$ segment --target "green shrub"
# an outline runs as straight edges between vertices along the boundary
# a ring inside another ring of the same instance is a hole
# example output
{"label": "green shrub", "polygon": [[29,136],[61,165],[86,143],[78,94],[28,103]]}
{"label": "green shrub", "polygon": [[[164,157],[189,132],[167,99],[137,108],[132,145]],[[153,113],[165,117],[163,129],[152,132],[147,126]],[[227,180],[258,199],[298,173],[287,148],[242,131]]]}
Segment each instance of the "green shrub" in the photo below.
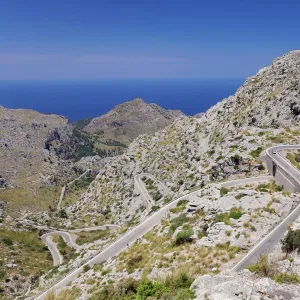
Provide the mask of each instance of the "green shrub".
{"label": "green shrub", "polygon": [[236,194],[235,199],[239,200],[245,196],[247,196],[245,194],[241,193],[237,195]]}
{"label": "green shrub", "polygon": [[87,264],[83,266],[83,271],[86,272],[90,270],[91,269],[90,265]]}
{"label": "green shrub", "polygon": [[276,275],[277,271],[276,266],[274,263],[270,263],[267,255],[261,255],[257,263],[252,265],[248,266],[248,269],[252,272],[262,276],[273,278]]}
{"label": "green shrub", "polygon": [[197,235],[198,239],[200,239],[207,236],[208,235],[206,231],[199,231]]}
{"label": "green shrub", "polygon": [[225,188],[226,187],[221,187],[220,191],[220,195],[221,197],[225,195],[229,192],[229,189]]}
{"label": "green shrub", "polygon": [[2,270],[0,270],[0,279],[1,279],[5,278],[6,274],[6,272]]}
{"label": "green shrub", "polygon": [[294,230],[289,230],[287,235],[286,236],[281,242],[283,251],[289,253],[296,250],[299,252],[300,250],[300,230],[292,231]]}
{"label": "green shrub", "polygon": [[188,201],[189,200],[181,199],[183,200],[179,200],[177,204],[177,207],[182,206],[186,206],[186,205]]}
{"label": "green shrub", "polygon": [[187,229],[182,231],[180,231],[176,236],[175,241],[175,245],[178,245],[183,244],[187,242],[191,242],[192,241],[191,237],[193,234],[193,230],[190,228]]}
{"label": "green shrub", "polygon": [[134,270],[138,268],[139,264],[139,261],[140,263],[143,259],[143,256],[142,255],[138,255],[132,258],[127,261],[127,271],[129,274],[133,272],[134,272]]}
{"label": "green shrub", "polygon": [[234,207],[232,208],[231,209],[229,214],[229,218],[235,219],[239,219],[242,215],[243,213],[241,209],[242,208],[238,208]]}
{"label": "green shrub", "polygon": [[154,212],[159,210],[160,208],[160,206],[159,205],[155,205],[151,207],[151,212]]}
{"label": "green shrub", "polygon": [[275,277],[275,281],[278,283],[283,284],[283,283],[298,284],[300,283],[300,277],[296,274],[280,273],[279,275]]}
{"label": "green shrub", "polygon": [[111,269],[106,269],[102,271],[101,274],[103,276],[104,276],[110,273],[111,271]]}
{"label": "green shrub", "polygon": [[103,287],[101,291],[92,296],[89,300],[128,300],[133,299],[137,300],[156,299],[170,299],[174,300],[193,299],[195,294],[189,289],[194,280],[195,279],[185,272],[182,272],[174,276],[173,274],[168,276],[164,279],[158,278],[160,279],[151,280],[147,278],[139,281],[129,278],[121,280],[117,285],[110,284]]}
{"label": "green shrub", "polygon": [[240,163],[242,159],[242,157],[237,154],[235,154],[235,155],[230,157],[231,161],[236,165],[234,166],[238,166]]}
{"label": "green shrub", "polygon": [[172,199],[170,196],[164,196],[163,201],[164,205],[170,202]]}
{"label": "green shrub", "polygon": [[181,226],[186,222],[189,220],[186,215],[186,213],[182,213],[184,214],[181,214],[177,217],[171,220],[171,224],[170,229],[173,233],[179,226]]}
{"label": "green shrub", "polygon": [[144,279],[139,285],[137,288],[137,291],[135,299],[138,300],[144,300],[148,298],[149,297],[154,297],[159,298],[163,293],[168,291],[168,288],[164,286],[161,282],[156,282],[148,279]]}
{"label": "green shrub", "polygon": [[66,211],[63,209],[62,208],[59,212],[59,217],[62,218],[68,218]]}
{"label": "green shrub", "polygon": [[215,223],[220,222],[222,222],[227,225],[231,225],[231,223],[229,219],[229,214],[227,213],[222,213],[215,215],[214,223],[215,221]]}
{"label": "green shrub", "polygon": [[254,158],[258,158],[263,150],[262,147],[258,147],[257,149],[250,152],[250,155]]}
{"label": "green shrub", "polygon": [[3,244],[5,244],[7,246],[12,246],[13,245],[13,241],[9,238],[7,237],[3,238],[2,239]]}

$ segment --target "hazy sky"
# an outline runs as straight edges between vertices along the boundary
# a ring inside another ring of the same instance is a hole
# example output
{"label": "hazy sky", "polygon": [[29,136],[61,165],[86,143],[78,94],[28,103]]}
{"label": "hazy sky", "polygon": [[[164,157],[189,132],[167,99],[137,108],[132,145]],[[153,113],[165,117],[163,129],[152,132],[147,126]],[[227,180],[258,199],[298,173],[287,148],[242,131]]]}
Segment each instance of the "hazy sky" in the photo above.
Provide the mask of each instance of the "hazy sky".
{"label": "hazy sky", "polygon": [[128,0],[84,0],[44,0],[1,0],[0,11],[0,79],[13,79],[106,78],[119,77],[170,78],[175,77],[228,78],[233,77],[237,78],[250,76],[266,65],[270,64],[273,59],[291,50],[300,49],[299,31],[300,27],[300,1],[292,0],[283,1],[273,0],[248,1],[238,0],[162,0],[158,1]]}

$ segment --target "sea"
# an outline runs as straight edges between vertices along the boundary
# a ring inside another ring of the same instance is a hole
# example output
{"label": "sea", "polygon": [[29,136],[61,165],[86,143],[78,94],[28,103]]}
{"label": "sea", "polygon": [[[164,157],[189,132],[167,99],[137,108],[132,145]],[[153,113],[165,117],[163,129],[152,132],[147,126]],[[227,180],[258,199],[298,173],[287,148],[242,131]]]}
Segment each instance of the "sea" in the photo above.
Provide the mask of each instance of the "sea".
{"label": "sea", "polygon": [[200,112],[204,112],[210,107],[225,98],[235,93],[238,87],[243,84],[244,79],[104,79],[98,80],[49,80],[17,81],[0,81],[0,105],[9,108],[24,108],[33,109],[43,113],[52,113],[62,115],[68,117],[71,122],[88,117],[96,117],[105,113],[118,104],[137,98],[141,98],[149,103],[155,103],[166,109],[178,109],[187,115],[194,115]]}

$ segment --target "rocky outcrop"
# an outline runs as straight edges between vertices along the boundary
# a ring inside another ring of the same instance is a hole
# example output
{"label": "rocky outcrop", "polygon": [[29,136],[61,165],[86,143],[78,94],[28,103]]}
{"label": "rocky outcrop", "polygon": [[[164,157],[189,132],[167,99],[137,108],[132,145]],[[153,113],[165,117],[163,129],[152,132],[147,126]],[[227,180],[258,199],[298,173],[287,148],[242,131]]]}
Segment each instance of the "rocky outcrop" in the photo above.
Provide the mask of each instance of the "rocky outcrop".
{"label": "rocky outcrop", "polygon": [[120,104],[113,108],[112,110],[105,114],[92,120],[84,129],[86,132],[94,133],[107,140],[111,139],[112,140],[127,144],[132,141],[138,136],[145,133],[152,134],[170,124],[177,118],[184,114],[178,110],[166,110],[155,104],[149,104],[138,98],[131,101]]}
{"label": "rocky outcrop", "polygon": [[201,276],[196,279],[191,288],[195,290],[197,300],[239,300],[249,299],[253,300],[268,299],[272,299],[277,300],[282,299],[286,300],[299,299],[300,291],[300,286],[291,284],[278,284],[269,278],[258,278],[248,270],[244,270],[238,274],[224,275],[218,275],[214,276],[206,275]]}

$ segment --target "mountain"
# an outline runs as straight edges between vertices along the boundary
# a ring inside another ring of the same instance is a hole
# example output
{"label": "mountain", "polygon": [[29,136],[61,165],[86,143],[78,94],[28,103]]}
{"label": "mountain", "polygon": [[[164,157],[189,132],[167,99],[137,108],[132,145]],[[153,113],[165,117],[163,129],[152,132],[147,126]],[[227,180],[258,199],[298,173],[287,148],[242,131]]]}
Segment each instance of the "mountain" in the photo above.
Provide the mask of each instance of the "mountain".
{"label": "mountain", "polygon": [[[266,167],[260,157],[264,149],[279,143],[300,144],[299,108],[300,102],[300,51],[293,51],[275,60],[272,65],[261,70],[254,76],[248,78],[235,94],[221,101],[211,108],[200,118],[182,116],[164,129],[152,135],[140,135],[129,146],[125,153],[117,157],[107,159],[95,179],[77,202],[65,208],[70,219],[66,221],[54,220],[66,224],[91,226],[95,224],[115,223],[125,228],[122,233],[146,218],[154,211],[169,201],[197,189],[202,189],[194,196],[188,197],[166,215],[160,224],[119,255],[107,261],[99,267],[102,271],[89,270],[79,279],[73,282],[73,288],[80,288],[82,295],[77,299],[86,299],[88,286],[84,283],[95,277],[99,278],[100,286],[110,281],[126,285],[126,278],[137,280],[146,276],[153,279],[172,274],[179,270],[187,270],[193,278],[206,273],[212,274],[229,270],[245,252],[280,222],[298,202],[296,194],[283,192],[281,187],[272,182],[262,183],[222,189],[213,183],[221,181],[263,175],[267,175]],[[154,205],[146,203],[137,187],[134,179],[140,173],[150,174],[172,192],[164,194],[156,182],[144,175],[145,188],[158,199]],[[104,289],[96,288],[95,299],[99,299],[114,289],[114,285],[106,285]],[[39,215],[39,220],[53,222],[53,216]],[[186,236],[186,240],[191,242],[175,243],[182,236]],[[194,210],[188,210],[187,201],[195,206]],[[104,270],[107,275],[103,277],[96,277]]]}
{"label": "mountain", "polygon": [[[146,135],[140,136],[131,143],[127,151],[121,156],[108,161],[95,181],[91,185],[85,197],[76,205],[81,207],[77,210],[78,215],[81,209],[90,211],[91,203],[96,207],[101,207],[109,204],[115,219],[119,216],[124,216],[124,210],[134,213],[135,201],[131,202],[132,196],[133,177],[140,172],[147,172],[152,174],[176,192],[183,192],[194,187],[233,176],[259,174],[262,167],[255,154],[270,145],[280,142],[297,142],[298,138],[297,131],[300,116],[298,110],[300,102],[299,95],[299,74],[300,51],[293,51],[275,60],[271,66],[259,71],[255,76],[248,78],[244,84],[237,90],[236,94],[218,103],[207,111],[200,119],[191,117],[181,117],[165,128],[151,136]],[[101,199],[106,199],[104,203]]]}
{"label": "mountain", "polygon": [[138,98],[115,106],[111,111],[99,117],[92,119],[88,125],[84,127],[84,130],[90,133],[96,134],[101,138],[105,140],[112,140],[127,144],[134,140],[138,136],[142,134],[152,134],[170,124],[177,118],[184,115],[180,110],[166,110],[155,104],[149,104]]}
{"label": "mountain", "polygon": [[[251,184],[223,187],[215,184],[225,181],[268,174],[262,155],[266,148],[280,143],[291,144],[300,144],[300,51],[293,51],[276,59],[273,63],[245,81],[235,94],[219,102],[199,118],[183,116],[177,112],[170,123],[163,123],[166,127],[154,133],[140,135],[142,127],[132,125],[140,120],[147,130],[153,125],[152,120],[170,119],[157,113],[154,118],[150,113],[157,108],[138,99],[114,108],[111,113],[95,119],[82,129],[83,121],[78,130],[82,133],[126,143],[137,136],[121,155],[104,159],[97,156],[80,158],[71,168],[86,170],[94,167],[95,177],[79,178],[75,184],[67,187],[66,195],[62,202],[63,210],[47,209],[38,213],[28,213],[25,220],[32,225],[31,230],[44,226],[69,230],[108,224],[117,224],[121,229],[114,231],[106,230],[93,233],[76,232],[81,248],[72,251],[61,241],[56,241],[64,256],[64,263],[57,269],[48,270],[46,266],[38,270],[45,273],[40,278],[40,287],[45,287],[92,255],[99,251],[172,200],[183,196],[176,206],[167,212],[159,224],[119,254],[92,268],[84,268],[84,272],[72,282],[70,291],[76,291],[75,299],[109,299],[132,298],[146,290],[155,291],[150,295],[155,299],[189,299],[191,295],[188,289],[192,282],[198,299],[233,296],[239,299],[245,299],[244,291],[231,290],[223,293],[208,288],[216,285],[221,292],[223,283],[240,287],[239,277],[248,280],[250,274],[224,276],[215,274],[228,272],[254,244],[276,226],[300,202],[297,194],[284,191],[273,181],[262,182],[258,180]],[[280,296],[297,294],[298,289],[293,285],[278,289],[274,281],[266,286],[267,280],[253,280],[252,286],[257,282],[263,289],[253,288],[256,297],[269,291],[272,299],[276,299],[277,295],[271,295],[274,285]],[[4,226],[28,234],[24,218],[18,218],[18,227],[11,219],[5,205],[1,207],[8,218],[3,220]],[[287,274],[294,259],[287,260],[278,243],[272,255],[280,257],[279,271]],[[0,269],[12,278],[19,269],[13,272],[3,265]],[[299,281],[300,268],[296,268],[291,276]],[[27,255],[41,253],[37,250],[29,248]],[[11,285],[3,280],[4,289],[8,292]],[[281,273],[276,274],[279,280],[286,282]],[[12,255],[8,245],[4,255]],[[187,193],[198,190],[192,196]],[[253,270],[259,270],[259,266],[253,266]],[[25,263],[22,268],[28,269]],[[128,138],[124,139],[123,132]]]}

